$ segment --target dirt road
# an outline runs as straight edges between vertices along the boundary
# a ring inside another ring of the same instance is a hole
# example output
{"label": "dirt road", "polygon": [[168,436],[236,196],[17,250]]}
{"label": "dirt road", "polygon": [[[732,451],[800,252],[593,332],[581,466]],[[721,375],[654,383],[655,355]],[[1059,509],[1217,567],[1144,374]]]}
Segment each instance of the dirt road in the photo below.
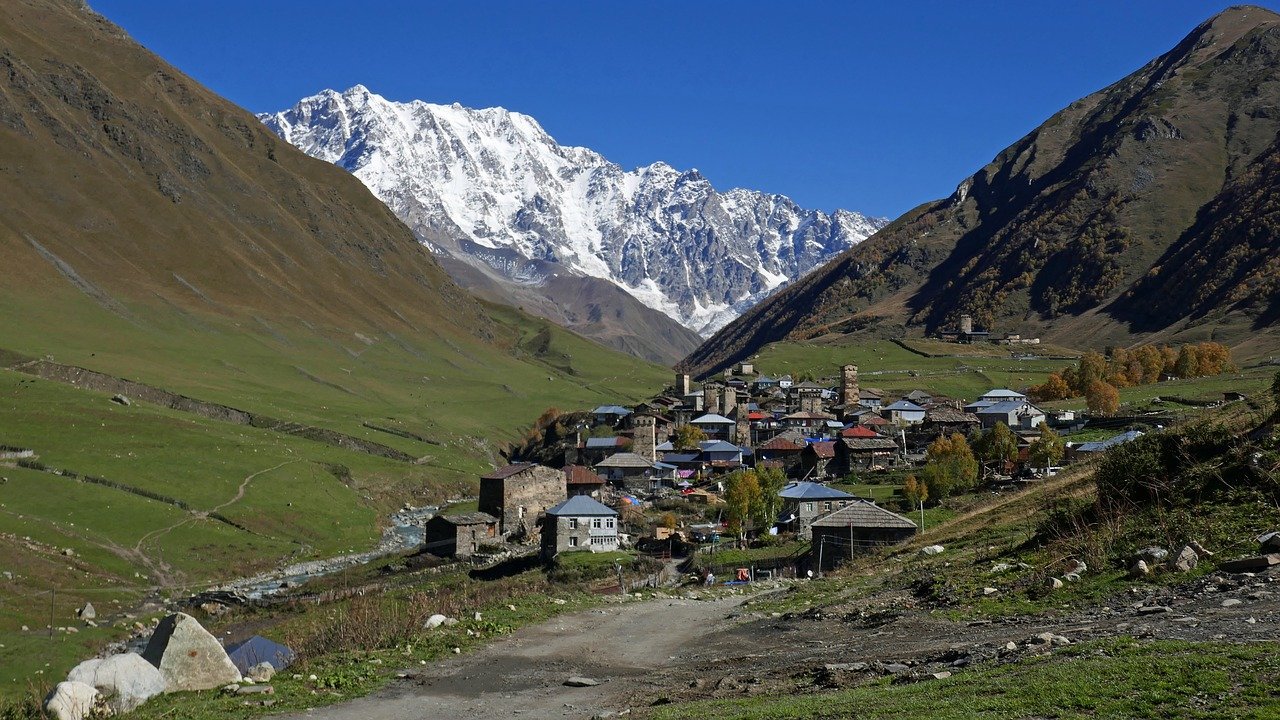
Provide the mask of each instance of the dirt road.
{"label": "dirt road", "polygon": [[[291,716],[316,720],[417,720],[453,718],[586,718],[627,707],[617,699],[634,693],[648,674],[682,663],[699,644],[700,639],[734,626],[737,621],[728,617],[745,598],[736,596],[714,600],[663,599],[628,603],[567,615],[521,630],[478,651],[422,669],[371,697]],[[572,676],[589,677],[601,683],[594,687],[566,687],[563,683]]]}

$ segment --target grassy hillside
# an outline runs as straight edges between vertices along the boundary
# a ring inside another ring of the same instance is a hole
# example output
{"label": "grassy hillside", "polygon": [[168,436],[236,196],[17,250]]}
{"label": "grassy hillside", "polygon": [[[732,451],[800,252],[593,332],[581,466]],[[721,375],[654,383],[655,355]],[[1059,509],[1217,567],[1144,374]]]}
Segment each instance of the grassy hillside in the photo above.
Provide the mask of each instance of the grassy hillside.
{"label": "grassy hillside", "polygon": [[[858,366],[860,385],[902,394],[918,389],[953,398],[974,399],[994,387],[1024,388],[1042,382],[1050,374],[1068,361],[1041,357],[1017,358],[1006,350],[989,346],[963,346],[966,355],[958,357],[927,357],[888,341],[866,341],[854,344],[776,343],[768,346],[752,359],[758,371],[773,375],[787,374],[837,380],[841,365],[852,363]],[[932,354],[947,350],[942,344],[921,344],[918,349]],[[978,350],[986,350],[986,355],[978,354]]]}
{"label": "grassy hillside", "polygon": [[[516,310],[484,303],[459,289],[405,227],[354,178],[281,142],[249,115],[185,77],[82,4],[68,0],[17,0],[0,4],[0,261],[0,444],[33,450],[39,465],[66,473],[0,465],[0,602],[0,667],[60,670],[113,631],[74,622],[74,607],[93,600],[104,624],[131,624],[121,613],[145,599],[164,599],[279,564],[371,548],[387,512],[407,502],[419,505],[475,492],[477,475],[502,461],[498,452],[549,406],[574,407],[639,400],[668,382],[667,370],[613,351]],[[92,370],[274,419],[284,431],[309,426],[389,446],[400,461],[275,430],[174,410],[134,398],[129,406],[112,403],[109,394],[33,376],[30,358]],[[81,633],[45,635],[53,600],[53,626],[80,626]]]}

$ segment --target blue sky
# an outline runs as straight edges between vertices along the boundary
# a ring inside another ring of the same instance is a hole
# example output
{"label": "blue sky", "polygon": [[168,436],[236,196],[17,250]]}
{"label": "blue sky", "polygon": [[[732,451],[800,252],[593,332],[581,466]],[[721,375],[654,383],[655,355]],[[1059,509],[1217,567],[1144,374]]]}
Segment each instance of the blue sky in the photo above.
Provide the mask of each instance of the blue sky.
{"label": "blue sky", "polygon": [[324,88],[344,89],[358,83],[392,99],[503,107],[533,115],[561,143],[591,147],[627,168],[663,160],[681,169],[696,167],[718,188],[747,187],[790,195],[803,205],[827,210],[842,207],[890,217],[943,195],[1012,142],[1071,101],[1115,81],[1176,44],[1200,22],[1231,3],[1185,0],[946,2],[797,2],[493,0],[351,2],[331,0],[90,0],[91,5],[180,69],[252,112],[278,110]]}

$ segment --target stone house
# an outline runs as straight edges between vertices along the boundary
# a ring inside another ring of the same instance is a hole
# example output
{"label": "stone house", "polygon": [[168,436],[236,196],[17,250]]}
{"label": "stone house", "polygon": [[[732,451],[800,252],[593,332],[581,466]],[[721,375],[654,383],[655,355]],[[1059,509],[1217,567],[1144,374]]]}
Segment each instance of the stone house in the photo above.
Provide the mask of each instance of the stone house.
{"label": "stone house", "polygon": [[428,520],[424,526],[424,549],[433,554],[444,557],[468,558],[477,551],[482,544],[497,542],[498,519],[490,514],[482,512],[456,514],[437,515]]}
{"label": "stone house", "polygon": [[511,464],[481,477],[478,510],[498,518],[498,533],[505,538],[519,533],[527,535],[535,531],[537,518],[548,508],[565,498],[565,478],[562,471],[532,463],[525,462]]}
{"label": "stone house", "polygon": [[603,405],[594,409],[592,412],[596,425],[601,425],[616,426],[632,414],[631,410],[622,406],[612,405]]}
{"label": "stone house", "polygon": [[1010,400],[997,402],[979,409],[975,413],[984,429],[992,428],[999,423],[1003,423],[1012,428],[1032,429],[1045,421],[1045,413],[1037,408],[1026,400]]}
{"label": "stone house", "polygon": [[803,539],[811,538],[810,526],[815,519],[822,515],[844,506],[858,499],[854,496],[844,492],[818,483],[804,481],[788,483],[778,494],[783,500],[783,509],[778,522],[780,528],[794,532]]}
{"label": "stone house", "polygon": [[855,499],[812,520],[810,526],[815,562],[820,555],[821,570],[830,570],[857,553],[867,551],[877,546],[902,542],[913,536],[918,530],[917,525],[907,518],[877,506],[874,502],[862,499]]}
{"label": "stone house", "polygon": [[900,425],[911,425],[918,424],[924,421],[926,414],[926,409],[908,400],[902,399],[880,409],[880,415],[892,423]]}
{"label": "stone house", "polygon": [[834,444],[836,454],[836,460],[832,467],[837,472],[843,474],[856,470],[863,470],[878,466],[883,467],[893,465],[901,450],[895,440],[885,437],[843,437]]}
{"label": "stone house", "polygon": [[594,497],[598,497],[600,490],[605,486],[605,480],[598,475],[589,467],[578,465],[569,465],[563,469],[566,487],[566,497],[571,497],[577,495],[586,495]]}
{"label": "stone house", "polygon": [[615,454],[596,464],[595,469],[604,475],[607,481],[624,488],[635,491],[641,491],[650,489],[650,475],[654,466],[654,462],[631,452],[624,452]]}
{"label": "stone house", "polygon": [[732,440],[736,430],[737,421],[716,413],[707,413],[693,420],[689,423],[701,429],[709,440],[723,440],[728,441]]}
{"label": "stone house", "polygon": [[613,551],[619,548],[619,516],[616,511],[589,497],[580,495],[568,499],[547,510],[542,529],[542,556],[549,559],[560,553],[581,550],[595,552]]}
{"label": "stone house", "polygon": [[828,467],[836,457],[835,442],[831,441],[822,441],[808,444],[800,455],[800,470],[803,477],[812,477],[817,478],[824,477],[828,472]]}

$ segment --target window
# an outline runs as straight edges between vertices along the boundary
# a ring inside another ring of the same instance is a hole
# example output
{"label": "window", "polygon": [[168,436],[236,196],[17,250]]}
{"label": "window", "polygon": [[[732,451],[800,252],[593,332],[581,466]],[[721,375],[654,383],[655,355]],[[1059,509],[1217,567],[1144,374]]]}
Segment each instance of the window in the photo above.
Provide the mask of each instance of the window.
{"label": "window", "polygon": [[522,519],[526,516],[525,515],[526,510],[524,506],[520,506],[518,509],[518,516],[521,520]]}
{"label": "window", "polygon": [[602,518],[592,518],[592,528],[596,529],[600,529],[602,526]]}
{"label": "window", "polygon": [[832,510],[832,502],[830,501],[825,501],[824,504],[824,511],[828,511]]}
{"label": "window", "polygon": [[606,521],[606,527],[610,529],[615,529],[615,518],[608,518]]}
{"label": "window", "polygon": [[575,536],[570,536],[568,539],[568,545],[571,547],[578,547],[578,538]]}
{"label": "window", "polygon": [[570,518],[568,521],[568,529],[574,530],[578,529],[578,518]]}
{"label": "window", "polygon": [[814,503],[810,502],[809,503],[805,503],[805,511],[808,512],[812,512],[814,509]]}

